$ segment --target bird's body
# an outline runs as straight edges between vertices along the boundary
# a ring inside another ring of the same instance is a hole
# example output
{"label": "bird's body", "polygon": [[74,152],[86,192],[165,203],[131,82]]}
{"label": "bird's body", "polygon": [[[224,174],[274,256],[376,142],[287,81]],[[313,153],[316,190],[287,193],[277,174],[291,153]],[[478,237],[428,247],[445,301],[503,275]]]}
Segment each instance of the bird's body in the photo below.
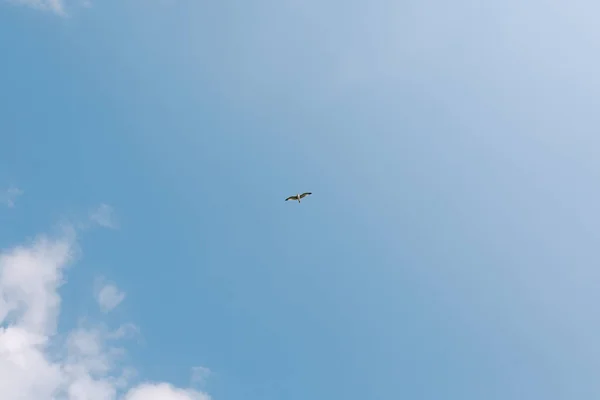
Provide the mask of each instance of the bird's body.
{"label": "bird's body", "polygon": [[304,192],[306,193],[298,194],[291,196],[285,199],[285,201],[292,200],[296,200],[300,203],[302,198],[312,194],[311,192]]}

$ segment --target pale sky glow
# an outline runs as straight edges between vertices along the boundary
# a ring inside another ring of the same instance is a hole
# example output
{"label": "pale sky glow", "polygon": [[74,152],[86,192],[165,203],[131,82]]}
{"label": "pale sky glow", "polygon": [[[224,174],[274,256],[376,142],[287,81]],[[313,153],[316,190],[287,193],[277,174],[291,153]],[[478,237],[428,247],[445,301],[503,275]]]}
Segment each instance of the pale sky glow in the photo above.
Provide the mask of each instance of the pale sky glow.
{"label": "pale sky glow", "polygon": [[[599,134],[600,4],[591,0],[557,1],[376,0],[206,1],[152,0],[0,0],[0,349],[0,400],[293,400],[318,399],[571,400],[600,398],[600,323],[595,312],[600,282]],[[312,191],[301,203],[284,201],[288,195]]]}

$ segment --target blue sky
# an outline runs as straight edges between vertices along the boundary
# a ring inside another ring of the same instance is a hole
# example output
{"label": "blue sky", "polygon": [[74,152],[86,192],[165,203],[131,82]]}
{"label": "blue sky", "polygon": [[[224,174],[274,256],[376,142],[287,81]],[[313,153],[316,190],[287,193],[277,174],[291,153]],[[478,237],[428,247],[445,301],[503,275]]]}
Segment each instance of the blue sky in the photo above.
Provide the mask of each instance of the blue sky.
{"label": "blue sky", "polygon": [[[30,328],[57,343],[65,337],[135,324],[135,337],[123,343],[128,356],[113,363],[114,371],[126,365],[137,374],[104,397],[66,397],[71,400],[128,395],[133,399],[185,400],[207,395],[216,400],[336,398],[343,399],[588,399],[600,397],[600,322],[595,311],[599,298],[598,185],[600,30],[595,18],[600,8],[595,2],[507,1],[476,5],[467,1],[305,1],[201,2],[145,0],[92,2],[0,1],[1,90],[0,103],[0,238],[6,271],[19,271],[26,254],[43,254],[28,266],[54,265],[59,272],[66,261],[61,252],[39,252],[40,234],[50,237],[52,248],[73,250],[77,256],[64,273],[66,284],[51,282],[61,299],[57,334],[40,327],[5,319],[0,305],[1,325]],[[3,393],[17,393],[38,378],[32,370]],[[314,193],[299,205],[282,200],[302,190]],[[211,370],[202,385],[190,378],[197,367]],[[96,378],[115,386],[113,369]],[[112,293],[112,307],[99,300],[102,289]],[[35,288],[27,276],[14,282]],[[176,396],[175,387],[197,389]],[[100,209],[103,222],[90,217]],[[41,349],[50,361],[53,350]]]}

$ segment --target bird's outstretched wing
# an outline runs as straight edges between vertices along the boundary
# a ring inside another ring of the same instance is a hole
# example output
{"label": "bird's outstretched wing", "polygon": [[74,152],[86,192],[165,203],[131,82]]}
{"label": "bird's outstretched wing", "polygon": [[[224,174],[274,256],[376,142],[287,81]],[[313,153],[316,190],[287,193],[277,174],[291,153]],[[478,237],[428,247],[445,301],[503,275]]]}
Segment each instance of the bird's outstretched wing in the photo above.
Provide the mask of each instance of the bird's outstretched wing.
{"label": "bird's outstretched wing", "polygon": [[291,200],[295,200],[299,198],[296,196],[291,196],[287,198],[286,197],[285,201]]}
{"label": "bird's outstretched wing", "polygon": [[304,198],[305,196],[313,194],[310,192],[306,192],[300,195],[300,198]]}

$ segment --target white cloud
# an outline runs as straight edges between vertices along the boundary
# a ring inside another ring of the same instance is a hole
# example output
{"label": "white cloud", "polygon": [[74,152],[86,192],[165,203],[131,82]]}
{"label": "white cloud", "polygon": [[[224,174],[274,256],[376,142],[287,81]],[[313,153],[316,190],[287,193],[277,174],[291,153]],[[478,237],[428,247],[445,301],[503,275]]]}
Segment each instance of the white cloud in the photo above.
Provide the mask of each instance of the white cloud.
{"label": "white cloud", "polygon": [[21,189],[15,187],[11,187],[7,189],[2,193],[0,193],[0,203],[1,203],[10,208],[14,207],[15,205],[16,199],[24,193]]}
{"label": "white cloud", "polygon": [[130,382],[136,371],[125,365],[125,350],[118,344],[137,328],[130,324],[124,325],[114,331],[110,331],[101,323],[81,323],[74,331],[57,333],[57,322],[61,301],[58,290],[65,282],[64,277],[66,268],[77,259],[77,244],[74,232],[67,230],[58,238],[40,236],[30,243],[0,252],[0,397],[5,400],[209,400],[208,395],[192,390],[178,389],[166,383],[145,383],[133,388]]}
{"label": "white cloud", "polygon": [[123,301],[125,297],[125,293],[121,291],[113,284],[104,284],[97,294],[96,299],[102,311],[106,313],[112,310],[116,307]]}
{"label": "white cloud", "polygon": [[189,389],[178,389],[169,384],[162,383],[158,384],[143,384],[134,389],[130,390],[124,400],[209,400],[210,398],[205,394]]}
{"label": "white cloud", "polygon": [[118,223],[113,209],[110,205],[102,204],[90,214],[90,219],[94,222],[103,227],[107,228],[114,229],[118,228]]}
{"label": "white cloud", "polygon": [[50,11],[62,16],[66,15],[64,4],[62,0],[7,0],[13,3],[28,6],[37,9],[41,10]]}
{"label": "white cloud", "polygon": [[112,332],[107,336],[110,338],[114,339],[129,338],[134,336],[139,333],[139,329],[133,324],[129,323],[123,325],[113,332]]}

